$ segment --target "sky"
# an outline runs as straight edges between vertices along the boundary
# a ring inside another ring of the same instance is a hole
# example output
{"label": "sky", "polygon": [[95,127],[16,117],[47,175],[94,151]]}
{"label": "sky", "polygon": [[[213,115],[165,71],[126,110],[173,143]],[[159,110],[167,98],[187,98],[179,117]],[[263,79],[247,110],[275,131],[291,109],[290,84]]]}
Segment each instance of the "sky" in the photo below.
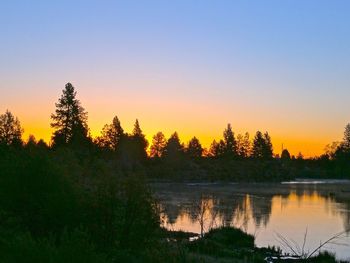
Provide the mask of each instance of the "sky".
{"label": "sky", "polygon": [[349,99],[350,95],[350,17],[348,13],[350,1],[298,0],[270,0],[260,1],[232,0],[116,1],[73,1],[5,0],[0,2],[0,113],[8,109],[19,118],[25,130],[24,138],[31,134],[49,141],[51,136],[50,117],[66,83],[71,82],[78,92],[78,97],[89,114],[89,126],[93,136],[97,136],[105,123],[110,123],[116,114],[126,131],[131,131],[136,117],[149,141],[157,131],[163,131],[167,137],[176,130],[185,143],[194,135],[198,137],[204,146],[208,147],[213,139],[220,139],[227,123],[231,123],[235,134],[248,132],[253,136],[257,130],[268,131],[271,135],[275,153],[280,153],[282,145],[295,155],[300,151],[306,156],[320,155],[328,143],[341,140],[345,125],[350,121]]}

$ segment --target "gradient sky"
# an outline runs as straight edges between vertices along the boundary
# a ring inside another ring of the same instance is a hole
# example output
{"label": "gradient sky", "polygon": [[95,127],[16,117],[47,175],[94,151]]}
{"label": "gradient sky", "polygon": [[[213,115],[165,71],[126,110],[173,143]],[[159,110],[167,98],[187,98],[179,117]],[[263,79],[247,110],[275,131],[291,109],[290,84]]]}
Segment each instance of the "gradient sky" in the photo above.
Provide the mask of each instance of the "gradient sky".
{"label": "gradient sky", "polygon": [[275,152],[280,154],[282,142],[294,155],[301,151],[306,157],[321,154],[325,145],[333,141],[341,140],[344,126],[350,121],[349,99],[350,95],[350,1],[295,0],[235,1],[190,0],[176,1],[24,1],[9,0],[0,2],[0,113],[8,109],[20,118],[26,135],[33,134],[38,138],[49,140],[51,131],[49,124],[54,105],[67,82],[72,82],[78,92],[78,97],[89,114],[89,126],[93,135],[97,135],[105,123],[110,123],[114,115],[118,115],[125,129],[130,132],[135,118],[139,118],[141,126],[149,139],[160,129],[168,137],[175,129],[186,143],[194,134],[208,147],[213,138],[220,139],[223,130],[229,121],[237,134],[248,131],[253,135],[256,130],[269,131],[273,140]]}

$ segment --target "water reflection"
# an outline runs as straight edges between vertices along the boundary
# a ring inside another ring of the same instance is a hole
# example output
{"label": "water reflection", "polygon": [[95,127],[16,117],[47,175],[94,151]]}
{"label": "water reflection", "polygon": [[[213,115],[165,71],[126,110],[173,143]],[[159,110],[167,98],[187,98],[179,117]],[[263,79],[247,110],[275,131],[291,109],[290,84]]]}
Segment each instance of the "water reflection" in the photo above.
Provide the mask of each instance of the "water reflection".
{"label": "water reflection", "polygon": [[[256,245],[261,246],[275,245],[281,246],[276,235],[280,234],[301,245],[307,228],[308,230],[306,249],[311,250],[333,235],[342,231],[350,229],[350,194],[335,186],[324,186],[320,188],[316,186],[297,185],[279,186],[269,190],[242,186],[233,186],[193,187],[185,186],[168,189],[156,189],[163,208],[163,225],[169,229],[189,231],[201,234],[213,228],[225,225],[238,227],[256,236]],[[345,259],[350,259],[350,238],[346,238],[335,244],[329,244],[325,249],[336,252],[338,258]]]}

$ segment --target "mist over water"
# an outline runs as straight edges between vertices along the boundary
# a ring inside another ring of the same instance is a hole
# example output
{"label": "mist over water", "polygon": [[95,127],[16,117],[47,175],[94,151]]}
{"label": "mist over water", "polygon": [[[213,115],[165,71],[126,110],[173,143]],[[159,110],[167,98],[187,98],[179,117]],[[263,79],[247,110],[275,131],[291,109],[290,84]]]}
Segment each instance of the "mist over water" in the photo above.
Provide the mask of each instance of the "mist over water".
{"label": "mist over water", "polygon": [[311,252],[323,242],[338,233],[346,231],[341,237],[323,248],[334,253],[338,259],[350,260],[350,184],[344,181],[335,183],[329,182],[306,184],[305,182],[288,184],[255,184],[251,185],[235,184],[183,184],[155,185],[154,187],[162,208],[162,225],[168,229],[188,231],[196,233],[206,232],[212,228],[229,225],[238,227],[256,237],[256,245],[260,247],[267,246],[279,246],[285,252],[291,253],[290,249],[280,240],[279,235],[289,240],[295,250],[302,250],[305,233],[307,231],[305,246],[304,250]]}

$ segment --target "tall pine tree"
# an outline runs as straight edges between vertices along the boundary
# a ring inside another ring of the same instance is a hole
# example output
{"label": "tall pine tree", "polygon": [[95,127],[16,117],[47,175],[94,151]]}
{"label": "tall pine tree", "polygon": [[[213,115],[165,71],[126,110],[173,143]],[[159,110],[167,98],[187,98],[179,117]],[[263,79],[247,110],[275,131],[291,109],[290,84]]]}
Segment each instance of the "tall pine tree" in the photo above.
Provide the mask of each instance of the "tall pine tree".
{"label": "tall pine tree", "polygon": [[52,122],[51,127],[55,130],[52,137],[53,145],[56,146],[65,145],[73,143],[77,143],[80,144],[87,141],[88,134],[87,117],[87,113],[81,105],[80,101],[76,97],[76,91],[71,83],[66,83],[63,93],[56,104],[55,103],[56,108],[55,113],[51,115]]}
{"label": "tall pine tree", "polygon": [[147,158],[147,153],[146,151],[148,146],[148,142],[145,137],[140,127],[140,125],[138,119],[136,119],[134,126],[134,127],[131,138],[133,142],[134,148],[135,153],[137,158],[143,160]]}
{"label": "tall pine tree", "polygon": [[224,151],[224,155],[228,156],[229,157],[237,157],[237,143],[234,134],[232,130],[231,124],[229,123],[224,131],[223,135],[224,139],[225,146]]}

